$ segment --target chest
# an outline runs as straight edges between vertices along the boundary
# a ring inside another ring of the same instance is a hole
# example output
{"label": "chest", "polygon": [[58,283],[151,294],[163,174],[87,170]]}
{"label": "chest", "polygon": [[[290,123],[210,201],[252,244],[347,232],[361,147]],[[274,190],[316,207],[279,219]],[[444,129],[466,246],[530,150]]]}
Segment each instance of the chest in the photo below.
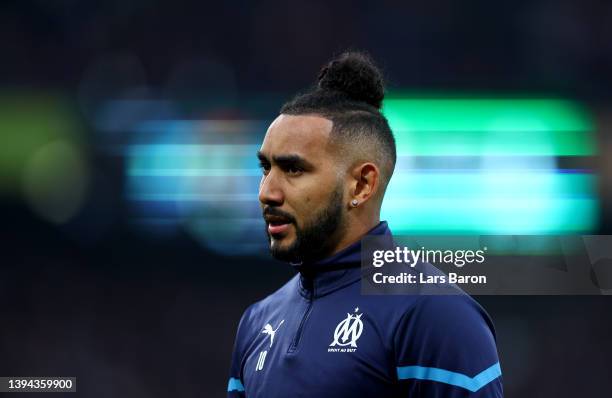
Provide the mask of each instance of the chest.
{"label": "chest", "polygon": [[296,397],[391,396],[394,382],[394,366],[389,354],[389,348],[384,340],[370,308],[364,303],[345,300],[333,300],[316,299],[298,301],[270,313],[268,319],[263,319],[261,327],[252,326],[253,341],[243,361],[242,372],[247,397]]}

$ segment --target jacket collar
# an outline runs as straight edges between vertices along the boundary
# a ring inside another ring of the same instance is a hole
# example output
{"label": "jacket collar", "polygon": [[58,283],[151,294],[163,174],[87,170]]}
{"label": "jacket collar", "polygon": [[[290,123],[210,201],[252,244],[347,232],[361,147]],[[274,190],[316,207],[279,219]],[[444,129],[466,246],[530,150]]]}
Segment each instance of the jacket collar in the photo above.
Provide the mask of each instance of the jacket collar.
{"label": "jacket collar", "polygon": [[[311,263],[292,263],[292,266],[300,273],[299,278],[300,293],[305,297],[319,297],[352,283],[360,278],[361,252],[361,239],[337,253],[327,258]],[[373,236],[383,236],[388,237],[392,242],[392,235],[390,230],[386,221],[383,221],[366,233],[366,235]]]}

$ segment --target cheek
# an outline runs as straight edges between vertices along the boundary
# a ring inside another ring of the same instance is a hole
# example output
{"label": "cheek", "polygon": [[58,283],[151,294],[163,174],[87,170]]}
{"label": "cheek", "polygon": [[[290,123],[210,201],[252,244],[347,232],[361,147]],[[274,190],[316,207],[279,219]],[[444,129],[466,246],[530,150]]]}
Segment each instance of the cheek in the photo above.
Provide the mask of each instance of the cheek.
{"label": "cheek", "polygon": [[286,199],[290,207],[301,222],[305,219],[309,219],[310,215],[316,212],[327,205],[333,193],[329,187],[335,187],[335,180],[330,177],[322,178],[319,176],[315,176],[295,182],[290,188],[285,191],[286,195]]}

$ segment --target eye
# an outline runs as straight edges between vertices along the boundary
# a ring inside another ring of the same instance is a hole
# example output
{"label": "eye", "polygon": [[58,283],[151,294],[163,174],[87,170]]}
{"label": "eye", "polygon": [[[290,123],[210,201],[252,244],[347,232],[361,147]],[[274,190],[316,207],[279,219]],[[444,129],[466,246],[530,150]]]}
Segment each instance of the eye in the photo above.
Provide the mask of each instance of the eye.
{"label": "eye", "polygon": [[270,169],[270,164],[268,163],[260,162],[260,167],[262,170],[263,175],[267,175],[269,173]]}
{"label": "eye", "polygon": [[290,166],[288,167],[287,167],[286,171],[289,175],[294,176],[300,175],[304,170],[302,168],[295,166]]}

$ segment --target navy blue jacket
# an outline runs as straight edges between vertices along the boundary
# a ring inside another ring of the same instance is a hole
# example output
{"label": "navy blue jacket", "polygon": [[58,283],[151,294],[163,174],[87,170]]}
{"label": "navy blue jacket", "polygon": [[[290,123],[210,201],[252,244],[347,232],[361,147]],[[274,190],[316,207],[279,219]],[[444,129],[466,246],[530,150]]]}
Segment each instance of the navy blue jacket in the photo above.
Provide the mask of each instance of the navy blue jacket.
{"label": "navy blue jacket", "polygon": [[[360,241],[334,256],[316,263],[297,266],[299,273],[276,292],[247,308],[240,321],[235,343],[228,386],[228,397],[270,398],[291,397],[503,397],[501,371],[496,349],[493,325],[485,311],[469,295],[361,295]],[[382,222],[368,234],[391,236],[386,222]]]}

